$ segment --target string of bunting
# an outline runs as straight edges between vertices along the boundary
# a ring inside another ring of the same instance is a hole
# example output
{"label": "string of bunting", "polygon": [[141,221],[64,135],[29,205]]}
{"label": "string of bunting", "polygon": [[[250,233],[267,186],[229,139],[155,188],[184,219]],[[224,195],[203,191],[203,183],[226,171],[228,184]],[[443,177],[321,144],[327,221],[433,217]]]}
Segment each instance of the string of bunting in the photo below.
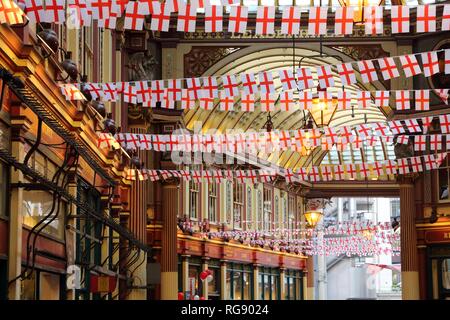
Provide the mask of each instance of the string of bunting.
{"label": "string of bunting", "polygon": [[[312,7],[306,6],[288,6],[262,5],[256,6],[256,15],[253,19],[252,10],[256,5],[240,6],[240,0],[222,0],[218,1],[200,0],[192,0],[188,2],[181,0],[168,0],[164,2],[145,0],[134,1],[118,0],[18,0],[18,5],[13,0],[3,0],[0,9],[0,23],[15,24],[22,24],[24,19],[34,22],[43,22],[61,24],[65,23],[70,29],[86,26],[92,26],[94,20],[99,28],[116,29],[118,18],[123,17],[124,21],[123,28],[127,30],[143,30],[145,26],[154,31],[168,32],[172,15],[176,21],[176,31],[183,32],[203,31],[208,33],[215,32],[246,33],[248,29],[248,21],[255,21],[255,35],[275,34],[276,30],[285,35],[299,35],[300,28],[307,27],[307,34],[311,36],[325,35],[328,31],[328,21],[333,21],[334,35],[348,35],[353,33],[355,17],[360,8],[352,6],[339,7],[327,6]],[[440,20],[440,31],[450,31],[450,6],[446,4],[427,4],[417,6],[365,6],[362,21],[366,35],[378,35],[384,33],[384,25],[390,23],[392,34],[409,33],[414,25],[411,21],[411,16],[416,16],[415,29],[417,33],[437,32]],[[384,20],[384,11],[390,11],[390,19]],[[204,20],[204,28],[199,28],[197,22]],[[307,18],[304,26],[301,18],[306,14]],[[224,21],[228,21],[227,29],[224,28]],[[443,5],[442,11],[436,9]],[[146,21],[150,21],[147,26]]]}
{"label": "string of bunting", "polygon": [[[365,142],[368,146],[373,146],[380,142],[388,143],[409,144],[411,140],[409,134],[414,135],[414,141],[416,151],[424,151],[428,141],[433,151],[442,150],[442,142],[446,140],[446,148],[450,150],[450,114],[444,114],[437,116],[429,116],[399,120],[361,124],[352,126],[328,127],[320,129],[276,130],[272,131],[217,134],[152,134],[118,133],[114,136],[109,133],[99,132],[97,142],[98,148],[116,149],[123,148],[129,150],[151,150],[161,152],[179,151],[184,152],[215,152],[220,153],[231,152],[235,153],[250,152],[269,152],[290,150],[299,152],[304,148],[311,150],[317,146],[325,150],[330,150],[335,144],[338,151],[343,151],[350,145],[359,150]],[[438,120],[442,134],[426,135],[428,128],[434,120]],[[414,134],[423,133],[421,136]]]}
{"label": "string of bunting", "polygon": [[181,179],[186,182],[202,183],[205,181],[209,183],[220,183],[225,180],[231,180],[235,179],[240,183],[268,183],[273,181],[277,175],[281,176],[285,179],[286,183],[299,183],[303,181],[318,182],[336,181],[343,180],[376,179],[397,174],[401,175],[438,169],[442,162],[447,157],[447,152],[442,153],[430,154],[392,160],[387,160],[372,162],[363,162],[358,164],[352,163],[336,165],[328,165],[312,166],[311,168],[289,169],[279,169],[223,170],[185,170],[137,169],[130,168],[125,171],[124,179],[132,181],[142,181],[149,180],[153,182],[160,180],[169,180],[175,178]]}
{"label": "string of bunting", "polygon": [[[343,86],[349,86],[357,83],[357,69],[364,85],[382,79],[387,80],[399,77],[400,73],[396,60],[400,66],[405,77],[410,77],[422,74],[426,77],[430,77],[438,73],[443,72],[450,75],[450,49],[443,49],[428,52],[366,60],[347,62],[336,65],[323,65],[315,67],[303,67],[256,73],[235,74],[197,78],[158,80],[147,80],[127,82],[91,83],[72,83],[59,85],[63,94],[67,100],[86,100],[85,95],[81,92],[87,92],[93,100],[117,102],[120,94],[124,102],[132,104],[141,104],[145,107],[160,107],[170,109],[175,109],[175,102],[181,102],[181,109],[195,109],[197,102],[200,108],[211,110],[216,102],[220,102],[220,109],[224,111],[231,111],[239,96],[241,111],[254,111],[256,101],[260,101],[262,111],[272,111],[276,101],[280,98],[281,108],[288,111],[295,108],[294,101],[299,104],[298,108],[305,110],[311,109],[313,96],[312,89],[319,88],[318,93],[320,100],[332,101],[332,93],[324,90],[335,86],[335,75],[339,77]],[[430,90],[386,90],[373,92],[380,98],[380,106],[389,106],[389,92],[395,92],[396,107],[402,110],[409,109],[410,92],[416,91],[416,95],[423,100],[425,104]],[[350,106],[352,98],[358,99],[358,107],[370,102],[372,91],[359,91],[354,98],[350,92],[343,90],[339,93],[341,100],[341,109]],[[275,82],[278,76],[282,90],[279,95],[276,89]],[[441,70],[439,63],[439,56],[442,52],[444,62]],[[299,97],[294,97],[293,90],[299,91]],[[441,89],[434,91],[439,95]],[[417,58],[420,57],[422,68]]]}

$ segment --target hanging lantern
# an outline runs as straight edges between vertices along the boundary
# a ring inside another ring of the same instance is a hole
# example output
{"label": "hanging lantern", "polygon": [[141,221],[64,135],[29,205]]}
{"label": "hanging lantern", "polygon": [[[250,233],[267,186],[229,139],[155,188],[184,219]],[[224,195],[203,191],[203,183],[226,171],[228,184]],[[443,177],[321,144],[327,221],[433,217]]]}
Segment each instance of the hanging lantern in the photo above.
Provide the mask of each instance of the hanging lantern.
{"label": "hanging lantern", "polygon": [[[323,127],[328,126],[332,119],[336,111],[338,102],[337,97],[338,96],[332,95],[330,100],[326,100],[320,98],[318,93],[313,96],[312,104],[312,108],[310,112],[311,117],[317,127]],[[327,91],[325,90],[318,90],[319,91]],[[307,124],[310,126],[310,123]]]}
{"label": "hanging lantern", "polygon": [[364,8],[368,6],[380,6],[383,2],[384,1],[376,0],[339,0],[340,5],[344,7],[345,6],[353,7],[354,9],[354,21],[355,25],[363,25],[364,23]]}

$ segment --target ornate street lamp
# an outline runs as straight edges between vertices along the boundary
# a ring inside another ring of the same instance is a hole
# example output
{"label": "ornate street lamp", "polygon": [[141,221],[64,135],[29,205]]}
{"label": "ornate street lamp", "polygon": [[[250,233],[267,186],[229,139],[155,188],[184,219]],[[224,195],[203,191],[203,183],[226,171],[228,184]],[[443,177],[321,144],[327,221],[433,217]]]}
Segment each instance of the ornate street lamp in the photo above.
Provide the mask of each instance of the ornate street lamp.
{"label": "ornate street lamp", "polygon": [[311,197],[311,194],[307,194],[305,197],[305,209],[304,216],[307,222],[309,227],[314,229],[323,217],[323,210],[330,201],[331,200],[318,196],[320,196],[318,192],[314,192],[314,197]]}

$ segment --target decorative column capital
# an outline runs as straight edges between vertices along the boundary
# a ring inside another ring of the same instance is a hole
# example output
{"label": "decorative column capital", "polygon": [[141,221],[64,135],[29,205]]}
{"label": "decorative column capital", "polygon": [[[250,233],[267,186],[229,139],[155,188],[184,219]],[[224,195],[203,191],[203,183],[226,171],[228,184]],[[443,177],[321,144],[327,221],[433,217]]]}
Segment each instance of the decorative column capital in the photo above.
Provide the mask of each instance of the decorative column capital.
{"label": "decorative column capital", "polygon": [[410,174],[400,175],[397,178],[397,183],[400,185],[410,184],[412,185],[419,176],[419,174],[417,173],[408,173]]}

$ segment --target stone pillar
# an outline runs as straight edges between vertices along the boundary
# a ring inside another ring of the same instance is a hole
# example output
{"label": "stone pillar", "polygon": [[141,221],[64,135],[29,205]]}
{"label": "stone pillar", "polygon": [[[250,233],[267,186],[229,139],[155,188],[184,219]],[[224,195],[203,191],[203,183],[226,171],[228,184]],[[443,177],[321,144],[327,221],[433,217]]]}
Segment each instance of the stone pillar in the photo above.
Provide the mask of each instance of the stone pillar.
{"label": "stone pillar", "polygon": [[314,278],[314,261],[312,256],[311,256],[307,258],[307,276],[306,283],[305,300],[314,300],[315,295]]}
{"label": "stone pillar", "polygon": [[261,294],[259,288],[259,266],[258,264],[254,264],[254,270],[253,274],[254,278],[253,280],[254,290],[254,300],[261,300]]}
{"label": "stone pillar", "polygon": [[173,182],[167,182],[162,185],[162,211],[163,217],[161,258],[161,300],[177,300],[178,284],[177,248],[177,218],[178,194],[177,181]]}
{"label": "stone pillar", "polygon": [[418,263],[417,242],[417,238],[415,224],[415,191],[412,177],[405,176],[399,180],[400,194],[400,222],[401,254],[402,288],[402,300],[420,300]]}
{"label": "stone pillar", "polygon": [[285,300],[286,296],[285,278],[285,269],[281,268],[280,269],[280,300]]}
{"label": "stone pillar", "polygon": [[222,260],[221,262],[220,271],[220,282],[221,280],[220,289],[220,296],[221,300],[227,300],[228,296],[227,295],[227,288],[226,277],[227,273],[226,260]]}

